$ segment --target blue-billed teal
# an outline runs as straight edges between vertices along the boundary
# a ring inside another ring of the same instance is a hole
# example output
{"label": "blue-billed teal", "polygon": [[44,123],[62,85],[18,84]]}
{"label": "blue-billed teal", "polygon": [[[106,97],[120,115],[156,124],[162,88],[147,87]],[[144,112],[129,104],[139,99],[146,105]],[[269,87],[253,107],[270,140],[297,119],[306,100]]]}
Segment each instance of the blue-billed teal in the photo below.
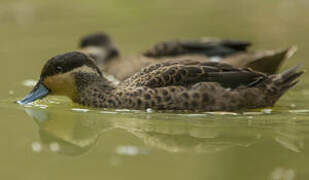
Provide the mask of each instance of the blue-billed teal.
{"label": "blue-billed teal", "polygon": [[212,38],[203,38],[195,40],[183,40],[167,41],[155,44],[154,46],[143,52],[141,54],[125,56],[120,56],[120,52],[106,33],[95,33],[86,36],[81,39],[80,44],[81,51],[94,58],[102,71],[115,76],[117,79],[122,80],[126,79],[143,68],[151,64],[172,61],[177,61],[183,59],[192,59],[203,62],[216,61],[226,63],[240,68],[249,67],[254,70],[270,74],[276,73],[284,60],[294,54],[296,48],[294,47],[277,50],[255,51],[248,51],[247,49],[251,44],[248,42],[236,40],[223,40]]}
{"label": "blue-billed teal", "polygon": [[47,94],[68,96],[74,102],[86,106],[101,108],[113,108],[142,109],[151,108],[159,110],[185,110],[208,111],[233,111],[254,108],[260,108],[273,106],[278,99],[289,89],[299,81],[295,80],[304,72],[298,70],[300,66],[296,66],[276,75],[269,75],[246,68],[236,68],[227,64],[212,62],[202,62],[191,60],[185,60],[174,62],[168,62],[150,65],[146,67],[121,83],[120,85],[116,86],[103,77],[102,72],[90,57],[80,52],[70,52],[68,53],[56,56],[47,61],[42,70],[39,81],[32,91],[24,98],[17,103],[26,104],[49,95]]}

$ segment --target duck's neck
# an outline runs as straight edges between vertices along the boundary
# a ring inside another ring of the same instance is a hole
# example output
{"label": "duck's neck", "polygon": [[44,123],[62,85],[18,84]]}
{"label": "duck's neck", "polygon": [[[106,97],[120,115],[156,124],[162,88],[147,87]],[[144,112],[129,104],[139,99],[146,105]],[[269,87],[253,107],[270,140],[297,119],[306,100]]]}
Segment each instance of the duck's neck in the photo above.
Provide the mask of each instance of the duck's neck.
{"label": "duck's neck", "polygon": [[95,107],[102,107],[106,99],[112,95],[114,89],[116,88],[111,81],[108,80],[104,77],[100,77],[95,75],[91,76],[88,74],[79,73],[81,74],[76,75],[77,81],[76,80],[77,91],[77,95],[72,100],[77,103],[83,105]]}

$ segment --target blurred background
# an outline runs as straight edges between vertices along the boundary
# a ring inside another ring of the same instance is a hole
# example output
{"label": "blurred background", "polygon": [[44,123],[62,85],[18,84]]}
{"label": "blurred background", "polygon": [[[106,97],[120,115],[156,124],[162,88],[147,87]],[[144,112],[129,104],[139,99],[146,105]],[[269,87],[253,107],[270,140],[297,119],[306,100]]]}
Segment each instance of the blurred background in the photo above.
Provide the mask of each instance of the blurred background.
{"label": "blurred background", "polygon": [[233,179],[238,180],[257,179],[288,180],[309,178],[308,167],[308,152],[305,148],[308,141],[309,90],[309,74],[305,73],[299,85],[281,99],[277,108],[270,114],[258,112],[249,112],[241,115],[235,114],[214,115],[210,114],[190,114],[180,115],[173,114],[121,112],[117,111],[106,112],[74,109],[68,101],[60,98],[48,103],[34,107],[21,107],[13,102],[26,94],[31,89],[22,85],[25,79],[37,79],[46,60],[55,55],[77,49],[80,37],[93,32],[104,31],[111,35],[123,54],[138,53],[160,41],[178,39],[196,39],[202,37],[214,37],[245,40],[253,43],[252,49],[269,49],[284,48],[294,45],[298,45],[299,51],[285,64],[283,68],[299,63],[303,63],[303,69],[308,69],[309,45],[308,37],[309,27],[309,1],[303,0],[191,0],[129,0],[0,0],[0,62],[1,66],[0,77],[1,82],[0,95],[0,179],[38,179],[42,180],[57,179],[171,179]]}

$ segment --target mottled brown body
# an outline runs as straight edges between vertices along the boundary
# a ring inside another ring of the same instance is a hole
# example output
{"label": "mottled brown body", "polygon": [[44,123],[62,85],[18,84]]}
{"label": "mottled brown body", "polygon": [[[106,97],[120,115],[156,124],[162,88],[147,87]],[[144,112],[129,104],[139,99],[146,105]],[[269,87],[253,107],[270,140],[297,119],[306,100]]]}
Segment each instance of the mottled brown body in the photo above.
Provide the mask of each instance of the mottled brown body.
{"label": "mottled brown body", "polygon": [[237,110],[272,106],[277,99],[270,99],[265,96],[260,94],[265,93],[264,90],[256,88],[247,89],[243,88],[239,88],[232,91],[221,87],[218,83],[199,83],[189,87],[185,87],[173,86],[158,88],[140,87],[134,88],[114,89],[113,91],[103,94],[99,93],[95,87],[89,87],[85,92],[80,94],[79,99],[74,100],[78,103],[87,106],[102,108],[110,108],[143,109],[150,108],[160,110],[187,110],[210,111],[232,111]]}

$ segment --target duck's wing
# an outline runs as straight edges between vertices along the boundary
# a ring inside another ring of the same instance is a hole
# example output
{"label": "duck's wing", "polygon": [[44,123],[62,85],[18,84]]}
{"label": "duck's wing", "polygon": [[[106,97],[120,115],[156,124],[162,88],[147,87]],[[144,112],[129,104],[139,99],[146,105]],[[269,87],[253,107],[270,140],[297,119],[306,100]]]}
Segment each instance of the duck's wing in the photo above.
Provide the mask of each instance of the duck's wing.
{"label": "duck's wing", "polygon": [[199,54],[209,56],[215,56],[222,57],[230,55],[238,52],[242,52],[247,50],[251,43],[245,41],[235,40],[222,40],[211,38],[203,38],[198,40],[176,41],[178,40],[172,41],[167,41],[156,44],[152,47],[144,52],[143,55],[147,57],[159,58],[164,57],[170,57],[188,54]]}
{"label": "duck's wing", "polygon": [[124,84],[127,86],[145,86],[153,88],[157,87],[176,86],[185,86],[187,87],[200,82],[217,82],[222,86],[228,88],[235,88],[239,86],[244,85],[248,86],[265,78],[267,78],[265,74],[247,69],[239,69],[234,67],[227,64],[210,62],[183,61],[185,62],[173,63],[163,63],[159,64],[151,65],[145,68],[140,72],[125,81]]}

